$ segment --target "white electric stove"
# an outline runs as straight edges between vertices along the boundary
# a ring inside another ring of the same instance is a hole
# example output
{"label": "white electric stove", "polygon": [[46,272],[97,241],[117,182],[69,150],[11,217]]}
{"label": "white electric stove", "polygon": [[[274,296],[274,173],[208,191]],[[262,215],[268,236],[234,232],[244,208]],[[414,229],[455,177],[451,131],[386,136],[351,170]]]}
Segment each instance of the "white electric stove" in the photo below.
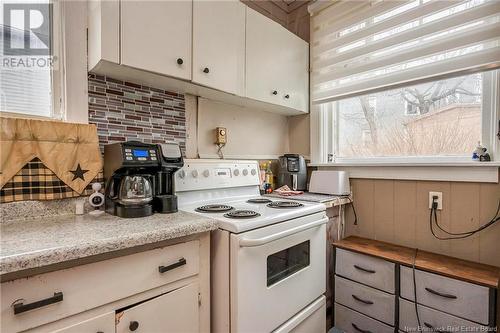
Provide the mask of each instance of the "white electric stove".
{"label": "white electric stove", "polygon": [[250,332],[295,332],[325,332],[325,320],[326,257],[326,236],[325,225],[328,221],[323,204],[293,201],[292,197],[284,200],[259,196],[259,170],[257,161],[199,160],[185,160],[185,166],[175,174],[175,188],[180,210],[215,218],[220,222],[220,229],[212,233],[211,260],[212,310],[212,331],[237,333]]}

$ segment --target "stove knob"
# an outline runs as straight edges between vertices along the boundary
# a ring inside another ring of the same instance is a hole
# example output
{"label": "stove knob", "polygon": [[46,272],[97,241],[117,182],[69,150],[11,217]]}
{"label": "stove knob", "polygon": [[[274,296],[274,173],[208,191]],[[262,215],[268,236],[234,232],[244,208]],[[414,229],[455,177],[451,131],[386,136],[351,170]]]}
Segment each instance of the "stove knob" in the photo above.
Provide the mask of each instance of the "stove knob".
{"label": "stove knob", "polygon": [[233,176],[238,176],[240,172],[239,169],[235,169],[233,173],[235,175]]}
{"label": "stove knob", "polygon": [[210,176],[210,172],[207,168],[207,170],[204,170],[203,175],[205,177],[209,177]]}
{"label": "stove knob", "polygon": [[257,171],[254,169],[251,170],[251,175],[254,176],[256,175]]}
{"label": "stove knob", "polygon": [[198,176],[198,171],[197,170],[193,170],[192,172],[192,176],[193,178],[197,178]]}
{"label": "stove knob", "polygon": [[246,176],[248,175],[248,170],[246,169],[243,170],[243,175]]}
{"label": "stove knob", "polygon": [[184,179],[186,175],[186,172],[183,170],[181,170],[178,172],[179,178]]}

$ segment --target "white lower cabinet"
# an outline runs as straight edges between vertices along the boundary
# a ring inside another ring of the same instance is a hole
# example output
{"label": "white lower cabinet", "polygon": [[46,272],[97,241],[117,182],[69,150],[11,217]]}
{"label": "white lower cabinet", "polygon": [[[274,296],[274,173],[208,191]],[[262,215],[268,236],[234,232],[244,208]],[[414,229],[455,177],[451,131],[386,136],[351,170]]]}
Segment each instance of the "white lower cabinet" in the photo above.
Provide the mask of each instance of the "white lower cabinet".
{"label": "white lower cabinet", "polygon": [[133,254],[1,283],[0,332],[5,333],[29,332],[36,333],[56,332],[61,333],[84,333],[145,332],[149,333],[162,332],[189,333],[209,331],[210,323],[210,234],[206,233],[194,239],[163,247]]}
{"label": "white lower cabinet", "polygon": [[70,326],[54,331],[54,333],[81,333],[85,332],[94,333],[110,333],[115,332],[115,312],[113,311],[84,321],[79,323],[74,324]]}
{"label": "white lower cabinet", "polygon": [[157,297],[117,313],[116,316],[116,333],[127,333],[132,331],[153,333],[170,332],[186,333],[199,331],[198,312],[198,284],[191,284]]}

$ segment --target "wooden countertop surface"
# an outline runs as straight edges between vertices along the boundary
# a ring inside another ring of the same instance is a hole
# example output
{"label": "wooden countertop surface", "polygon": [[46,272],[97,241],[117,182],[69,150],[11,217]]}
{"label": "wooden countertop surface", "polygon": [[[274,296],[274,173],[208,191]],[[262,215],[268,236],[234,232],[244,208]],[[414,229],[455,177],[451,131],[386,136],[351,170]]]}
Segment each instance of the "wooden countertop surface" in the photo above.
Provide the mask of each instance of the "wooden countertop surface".
{"label": "wooden countertop surface", "polygon": [[[500,274],[500,268],[495,266],[486,265],[421,250],[419,250],[415,262],[416,268],[426,271],[492,288],[499,288]],[[409,266],[413,265],[415,253],[416,249],[374,240],[353,236],[351,236],[333,243],[335,247],[373,256],[397,263]]]}

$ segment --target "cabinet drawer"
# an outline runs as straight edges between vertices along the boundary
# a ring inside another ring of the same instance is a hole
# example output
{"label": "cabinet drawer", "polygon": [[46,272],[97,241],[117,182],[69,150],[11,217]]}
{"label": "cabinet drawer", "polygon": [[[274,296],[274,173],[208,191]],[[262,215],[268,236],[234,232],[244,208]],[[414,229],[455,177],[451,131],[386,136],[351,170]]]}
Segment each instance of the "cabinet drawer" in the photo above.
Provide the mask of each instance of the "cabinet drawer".
{"label": "cabinet drawer", "polygon": [[[481,286],[427,272],[415,270],[415,278],[417,289],[417,297],[418,303],[462,318],[480,323],[485,325],[489,325],[489,305],[490,297],[488,288]],[[408,300],[414,300],[414,294],[412,268],[401,266],[401,296]]]}
{"label": "cabinet drawer", "polygon": [[54,333],[76,333],[89,332],[115,333],[115,312],[113,311],[82,322],[76,324],[71,326],[67,327],[54,331]]}
{"label": "cabinet drawer", "polygon": [[[198,274],[199,268],[199,240],[178,244],[167,247],[66,269],[7,282],[1,284],[1,331],[6,333],[21,331],[54,321],[105,304],[188,277]],[[18,308],[18,314],[14,313],[13,302],[20,303],[20,299],[25,306]],[[29,304],[34,304],[33,309],[29,310]],[[160,273],[159,266],[164,272]]]}
{"label": "cabinet drawer", "polygon": [[381,259],[341,249],[336,249],[336,274],[347,278],[373,287],[391,293],[395,293],[395,264]]}
{"label": "cabinet drawer", "polygon": [[[424,327],[437,332],[459,332],[463,331],[472,332],[486,332],[488,328],[479,324],[456,317],[430,308],[424,306],[419,304],[418,309],[420,324]],[[418,325],[414,303],[400,298],[399,309],[399,329],[408,332],[415,332]]]}
{"label": "cabinet drawer", "polygon": [[138,332],[177,332],[181,333],[195,332],[199,332],[199,326],[198,313],[199,309],[198,302],[198,292],[199,290],[197,282],[160,296],[123,311],[116,314],[116,333],[128,333],[135,330]]}
{"label": "cabinet drawer", "polygon": [[394,333],[394,328],[348,308],[336,303],[335,306],[335,327],[347,333]]}
{"label": "cabinet drawer", "polygon": [[360,312],[373,318],[381,321],[390,325],[394,325],[395,309],[395,296],[337,276],[335,278],[335,301],[340,304]]}

